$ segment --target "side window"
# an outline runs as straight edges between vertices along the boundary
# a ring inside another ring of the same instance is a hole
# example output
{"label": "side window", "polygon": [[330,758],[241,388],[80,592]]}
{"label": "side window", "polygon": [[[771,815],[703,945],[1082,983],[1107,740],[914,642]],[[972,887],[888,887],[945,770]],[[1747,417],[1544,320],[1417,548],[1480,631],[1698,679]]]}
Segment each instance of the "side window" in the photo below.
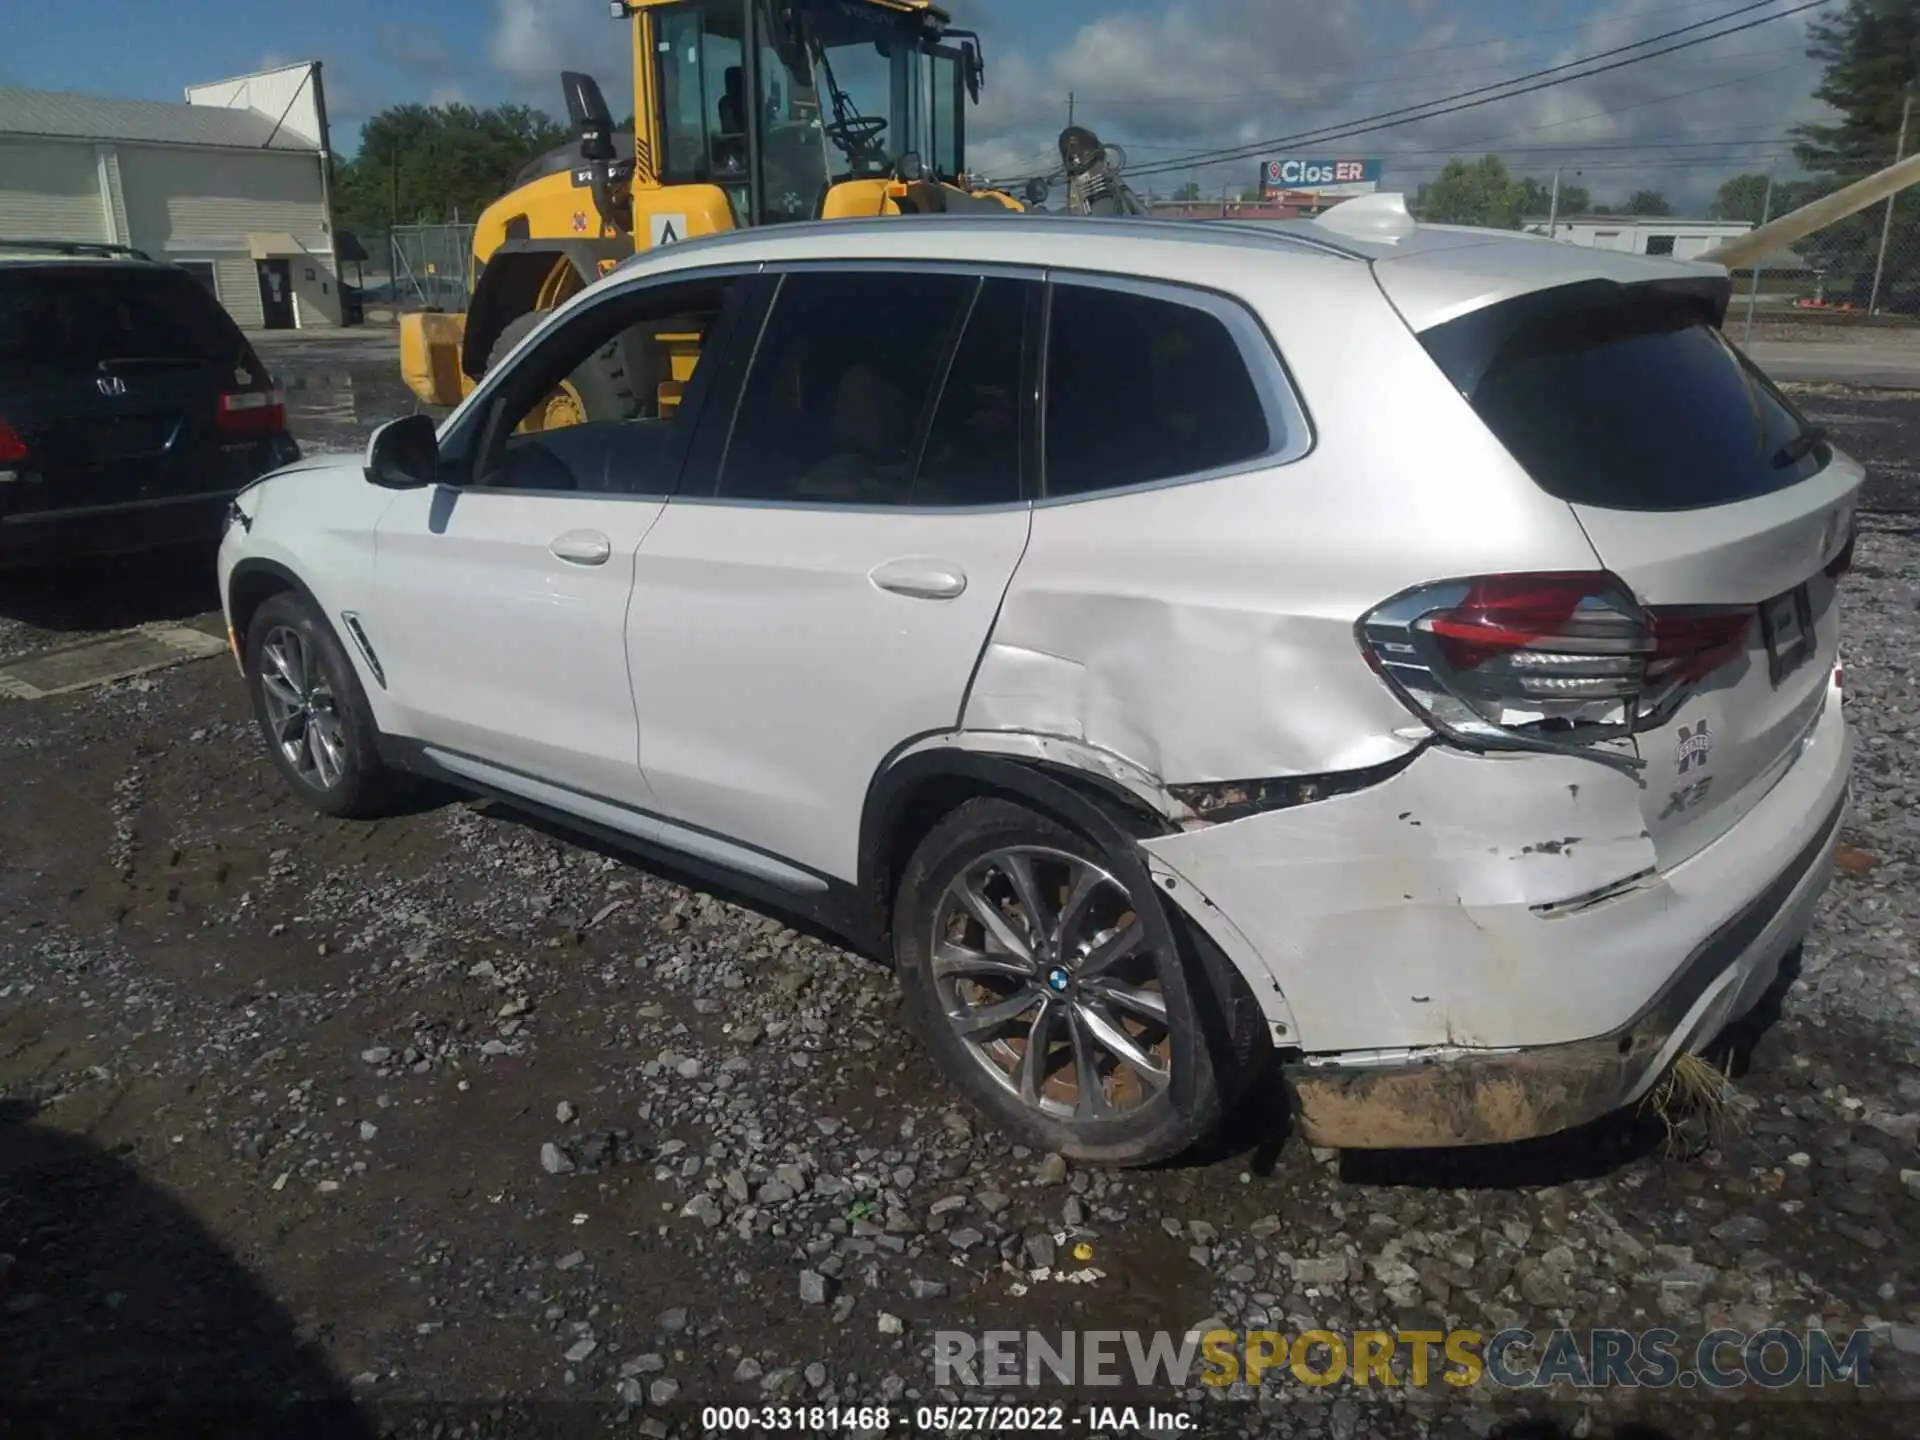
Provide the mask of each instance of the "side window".
{"label": "side window", "polygon": [[975,277],[940,273],[821,271],[785,275],[761,335],[734,422],[716,494],[727,499],[877,505],[913,504],[913,482],[923,436],[980,283]]}
{"label": "side window", "polygon": [[1198,306],[1101,286],[1059,283],[1052,290],[1046,405],[1046,494],[1059,497],[1177,478],[1249,461],[1271,452],[1280,440],[1234,333],[1219,316]]}
{"label": "side window", "polygon": [[1013,503],[1022,500],[1022,376],[1031,282],[992,277],[983,282],[948,375],[907,503],[918,505],[959,506]]}
{"label": "side window", "polygon": [[675,487],[688,426],[681,422],[689,389],[738,280],[724,277],[652,287],[609,299],[569,317],[556,333],[513,355],[492,406],[474,471],[475,482],[483,487],[591,494],[669,494]]}

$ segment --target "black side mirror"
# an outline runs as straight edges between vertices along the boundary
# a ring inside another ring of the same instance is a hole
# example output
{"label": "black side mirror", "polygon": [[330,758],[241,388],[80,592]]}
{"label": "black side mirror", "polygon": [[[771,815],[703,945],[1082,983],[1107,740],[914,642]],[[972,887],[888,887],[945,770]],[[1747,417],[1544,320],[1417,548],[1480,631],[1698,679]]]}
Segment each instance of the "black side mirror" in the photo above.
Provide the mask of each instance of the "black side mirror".
{"label": "black side mirror", "polygon": [[1028,206],[1037,207],[1045,204],[1051,193],[1051,186],[1045,178],[1035,178],[1030,180],[1025,188],[1025,199]]}
{"label": "black side mirror", "polygon": [[562,74],[563,91],[570,121],[579,137],[582,157],[590,161],[611,161],[616,155],[612,137],[614,125],[609,108],[597,82],[591,75],[569,71]]}
{"label": "black side mirror", "polygon": [[369,440],[365,460],[365,473],[369,483],[386,488],[400,490],[423,488],[437,483],[439,464],[438,444],[435,424],[428,415],[414,414],[391,421],[375,430]]}
{"label": "black side mirror", "polygon": [[925,177],[924,163],[917,152],[909,151],[902,154],[895,166],[896,175],[902,182],[915,183],[922,181]]}

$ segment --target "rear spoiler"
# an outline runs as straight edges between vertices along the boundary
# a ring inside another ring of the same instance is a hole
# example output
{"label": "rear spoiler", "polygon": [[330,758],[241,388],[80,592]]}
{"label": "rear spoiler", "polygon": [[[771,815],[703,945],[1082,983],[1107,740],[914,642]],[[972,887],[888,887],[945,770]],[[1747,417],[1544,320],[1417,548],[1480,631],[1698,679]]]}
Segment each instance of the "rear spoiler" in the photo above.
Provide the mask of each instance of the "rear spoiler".
{"label": "rear spoiler", "polygon": [[1732,295],[1731,277],[1723,273],[1623,282],[1595,278],[1543,289],[1488,306],[1418,333],[1418,339],[1462,395],[1470,398],[1490,365],[1517,333],[1539,323],[1588,311],[1662,301],[1694,306],[1717,328],[1723,323]]}

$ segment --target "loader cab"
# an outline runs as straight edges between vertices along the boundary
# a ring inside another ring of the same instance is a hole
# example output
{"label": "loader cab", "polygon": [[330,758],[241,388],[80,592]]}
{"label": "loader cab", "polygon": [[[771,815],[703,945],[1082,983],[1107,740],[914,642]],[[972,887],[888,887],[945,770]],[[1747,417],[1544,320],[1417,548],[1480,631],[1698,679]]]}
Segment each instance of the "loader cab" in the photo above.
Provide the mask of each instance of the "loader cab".
{"label": "loader cab", "polygon": [[965,169],[965,103],[979,92],[978,40],[948,34],[922,12],[899,10],[867,0],[682,0],[651,9],[660,111],[660,180],[663,185],[714,183],[729,194],[737,224],[758,225],[818,218],[831,188],[846,182],[886,180],[915,158],[926,177],[956,183]]}

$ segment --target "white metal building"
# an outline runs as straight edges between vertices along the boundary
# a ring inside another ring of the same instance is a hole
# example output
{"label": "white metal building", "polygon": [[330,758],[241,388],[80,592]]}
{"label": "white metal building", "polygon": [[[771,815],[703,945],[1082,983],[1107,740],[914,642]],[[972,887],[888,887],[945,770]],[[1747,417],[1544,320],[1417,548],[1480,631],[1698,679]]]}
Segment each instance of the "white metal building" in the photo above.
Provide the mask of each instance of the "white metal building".
{"label": "white metal building", "polygon": [[244,328],[335,327],[342,318],[327,169],[329,146],[319,63],[311,62],[189,89],[184,104],[0,87],[0,238],[78,240],[124,244],[191,270]]}
{"label": "white metal building", "polygon": [[[1552,228],[1552,237],[1563,242],[1636,254],[1693,259],[1725,240],[1746,233],[1754,227],[1747,222],[1694,220],[1655,216],[1572,216],[1559,218]],[[1545,219],[1531,219],[1523,227],[1531,233],[1546,235],[1550,229]]]}

